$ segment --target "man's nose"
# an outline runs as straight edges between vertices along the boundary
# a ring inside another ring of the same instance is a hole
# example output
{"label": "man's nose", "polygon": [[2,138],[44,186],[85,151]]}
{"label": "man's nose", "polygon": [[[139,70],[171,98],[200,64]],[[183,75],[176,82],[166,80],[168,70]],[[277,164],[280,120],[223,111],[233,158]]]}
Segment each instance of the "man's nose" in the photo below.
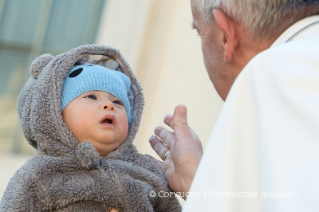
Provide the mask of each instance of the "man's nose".
{"label": "man's nose", "polygon": [[106,101],[102,106],[103,109],[105,110],[109,110],[114,111],[114,106],[112,102],[110,101]]}

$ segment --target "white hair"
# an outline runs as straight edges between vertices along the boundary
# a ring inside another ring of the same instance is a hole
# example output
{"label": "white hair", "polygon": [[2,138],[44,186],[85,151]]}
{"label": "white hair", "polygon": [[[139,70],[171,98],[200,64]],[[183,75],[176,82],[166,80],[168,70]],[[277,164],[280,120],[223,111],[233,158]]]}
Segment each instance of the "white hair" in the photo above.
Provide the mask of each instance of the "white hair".
{"label": "white hair", "polygon": [[236,22],[241,23],[244,28],[250,31],[253,36],[258,37],[271,37],[275,34],[281,33],[293,23],[305,17],[316,14],[319,14],[319,0],[192,0],[195,7],[203,16],[203,18],[206,23],[212,21],[213,9],[220,9],[230,18]]}

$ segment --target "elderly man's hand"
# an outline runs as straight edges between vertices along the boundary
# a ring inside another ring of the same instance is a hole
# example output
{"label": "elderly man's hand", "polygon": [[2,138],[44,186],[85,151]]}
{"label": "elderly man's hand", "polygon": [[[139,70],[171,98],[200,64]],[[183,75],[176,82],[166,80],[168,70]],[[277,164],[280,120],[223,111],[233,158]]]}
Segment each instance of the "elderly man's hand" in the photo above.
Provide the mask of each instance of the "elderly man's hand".
{"label": "elderly man's hand", "polygon": [[203,153],[202,145],[198,137],[187,124],[187,111],[186,106],[180,105],[175,108],[174,115],[167,115],[164,119],[164,123],[172,128],[174,132],[171,132],[163,127],[162,126],[156,127],[154,131],[157,136],[151,136],[149,140],[152,147],[159,156],[164,160],[164,156],[169,150],[170,152],[164,162],[159,161],[148,155],[165,174],[165,176],[171,189],[176,192],[188,192],[192,183],[194,177]]}

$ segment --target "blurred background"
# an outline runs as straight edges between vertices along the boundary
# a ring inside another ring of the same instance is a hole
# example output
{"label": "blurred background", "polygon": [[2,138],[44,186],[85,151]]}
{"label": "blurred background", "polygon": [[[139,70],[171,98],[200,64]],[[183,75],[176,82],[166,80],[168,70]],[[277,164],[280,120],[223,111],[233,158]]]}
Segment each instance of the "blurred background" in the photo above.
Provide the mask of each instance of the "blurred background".
{"label": "blurred background", "polygon": [[166,114],[172,114],[176,105],[183,104],[188,107],[188,121],[201,140],[205,147],[223,104],[209,79],[203,64],[200,39],[195,31],[191,29],[192,18],[189,0],[61,0],[0,0],[0,199],[9,180],[16,170],[35,154],[36,150],[31,147],[24,138],[17,112],[17,97],[26,80],[30,77],[29,68],[33,59],[41,54],[46,53],[56,55],[83,44],[90,44],[94,43],[112,46],[119,49],[131,66],[144,89],[146,103],[139,132],[134,142],[140,153],[146,153],[156,156],[149,144],[148,139],[153,133],[155,127],[163,124],[162,120]]}

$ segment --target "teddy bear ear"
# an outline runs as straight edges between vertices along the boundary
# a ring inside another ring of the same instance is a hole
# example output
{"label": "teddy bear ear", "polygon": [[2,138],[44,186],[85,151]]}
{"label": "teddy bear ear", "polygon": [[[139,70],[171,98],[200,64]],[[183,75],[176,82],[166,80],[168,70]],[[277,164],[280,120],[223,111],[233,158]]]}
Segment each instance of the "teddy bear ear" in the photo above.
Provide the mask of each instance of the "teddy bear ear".
{"label": "teddy bear ear", "polygon": [[36,80],[39,74],[48,63],[55,57],[50,54],[43,54],[41,55],[35,59],[33,61],[31,64],[30,72],[33,78]]}
{"label": "teddy bear ear", "polygon": [[116,61],[112,60],[108,60],[104,65],[106,67],[113,70],[118,70],[116,69],[120,66],[119,65]]}

